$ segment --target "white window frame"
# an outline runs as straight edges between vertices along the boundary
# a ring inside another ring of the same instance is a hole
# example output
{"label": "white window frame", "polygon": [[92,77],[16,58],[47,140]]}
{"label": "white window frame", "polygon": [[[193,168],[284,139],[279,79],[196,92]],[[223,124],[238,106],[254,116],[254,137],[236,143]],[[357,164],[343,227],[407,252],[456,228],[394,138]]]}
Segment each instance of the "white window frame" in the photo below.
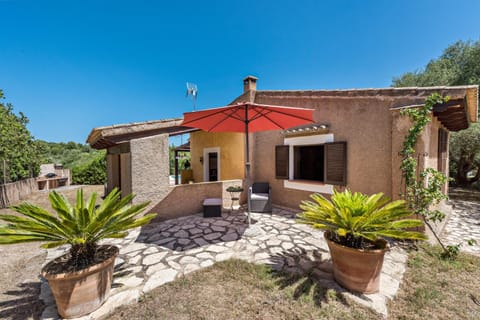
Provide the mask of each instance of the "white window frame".
{"label": "white window frame", "polygon": [[334,142],[334,135],[330,133],[328,134],[312,135],[308,136],[294,137],[288,137],[284,138],[284,145],[289,145],[289,180],[284,180],[284,187],[287,188],[300,190],[312,192],[317,192],[325,194],[333,194],[333,185],[327,184],[320,182],[313,181],[309,182],[303,181],[299,181],[294,179],[294,147],[298,146],[311,145],[319,145],[331,142]]}
{"label": "white window frame", "polygon": [[208,154],[211,153],[217,153],[217,181],[221,181],[221,172],[220,167],[221,169],[220,163],[221,165],[220,156],[220,147],[213,147],[209,148],[204,148],[203,151],[203,171],[204,177],[203,181],[205,182],[209,182],[208,179],[209,163]]}

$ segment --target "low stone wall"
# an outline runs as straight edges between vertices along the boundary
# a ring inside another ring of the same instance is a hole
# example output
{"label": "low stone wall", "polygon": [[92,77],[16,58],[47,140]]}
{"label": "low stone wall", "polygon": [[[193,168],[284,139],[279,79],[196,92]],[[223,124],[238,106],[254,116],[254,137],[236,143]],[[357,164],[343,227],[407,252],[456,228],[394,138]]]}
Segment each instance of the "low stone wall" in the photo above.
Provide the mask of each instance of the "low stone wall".
{"label": "low stone wall", "polygon": [[38,186],[35,178],[31,178],[12,183],[8,183],[0,186],[0,208],[4,208],[9,206],[31,194],[33,192],[38,190]]}
{"label": "low stone wall", "polygon": [[[237,180],[231,180],[211,182],[198,183],[169,186],[163,199],[158,202],[148,211],[158,213],[157,221],[161,221],[199,213],[203,211],[203,200],[207,198],[221,198],[223,202],[223,208],[228,209],[232,206],[230,193],[225,190],[230,186],[239,185],[243,185],[243,181],[239,179]],[[242,193],[241,202],[245,202],[246,196],[246,190]],[[163,193],[164,189],[158,192]]]}

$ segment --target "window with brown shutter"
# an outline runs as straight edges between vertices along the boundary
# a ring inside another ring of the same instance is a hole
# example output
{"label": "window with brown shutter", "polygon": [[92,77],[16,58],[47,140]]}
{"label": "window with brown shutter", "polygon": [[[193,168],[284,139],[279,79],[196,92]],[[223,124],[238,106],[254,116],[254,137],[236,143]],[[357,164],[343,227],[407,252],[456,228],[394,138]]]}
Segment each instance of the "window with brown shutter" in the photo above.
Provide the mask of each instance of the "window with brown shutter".
{"label": "window with brown shutter", "polygon": [[289,146],[287,145],[277,145],[275,148],[275,174],[277,179],[289,179]]}
{"label": "window with brown shutter", "polygon": [[324,144],[319,145],[308,145],[296,146],[293,148],[294,152],[294,164],[293,169],[294,179],[316,181],[324,182]]}
{"label": "window with brown shutter", "polygon": [[324,175],[326,184],[341,185],[346,185],[346,169],[347,161],[346,142],[334,142],[330,143],[326,143],[324,146],[324,164],[325,162],[324,171],[325,171]]}
{"label": "window with brown shutter", "polygon": [[448,144],[448,131],[444,129],[440,128],[438,131],[438,147],[437,170],[440,172],[446,173],[447,154]]}

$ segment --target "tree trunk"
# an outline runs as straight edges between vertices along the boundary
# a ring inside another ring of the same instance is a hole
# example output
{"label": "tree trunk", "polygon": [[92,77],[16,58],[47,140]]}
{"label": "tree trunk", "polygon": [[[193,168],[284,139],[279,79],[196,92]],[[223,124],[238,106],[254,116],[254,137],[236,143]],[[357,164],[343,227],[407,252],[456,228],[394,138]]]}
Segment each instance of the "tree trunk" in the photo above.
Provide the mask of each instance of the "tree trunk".
{"label": "tree trunk", "polygon": [[467,175],[470,170],[470,165],[467,160],[463,157],[460,157],[459,162],[458,160],[457,176],[457,180],[458,186],[463,187],[469,187],[470,185]]}
{"label": "tree trunk", "polygon": [[[477,182],[480,178],[480,172],[479,168],[471,159],[467,159],[464,157],[460,157],[458,164],[458,166],[456,176],[456,181],[458,185],[458,186],[465,187],[470,187],[472,183]],[[470,172],[474,170],[477,170],[476,175],[472,178],[469,179],[467,175]]]}

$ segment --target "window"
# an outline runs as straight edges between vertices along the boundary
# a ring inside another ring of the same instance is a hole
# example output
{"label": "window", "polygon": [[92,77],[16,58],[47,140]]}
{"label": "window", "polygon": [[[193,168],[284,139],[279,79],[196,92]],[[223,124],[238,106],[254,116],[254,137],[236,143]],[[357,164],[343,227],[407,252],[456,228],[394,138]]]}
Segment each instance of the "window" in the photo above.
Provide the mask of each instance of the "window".
{"label": "window", "polygon": [[308,146],[294,146],[294,179],[307,180],[311,180],[323,182],[324,180],[324,145],[312,145]]}
{"label": "window", "polygon": [[[346,165],[347,161],[346,142],[328,142],[320,144],[312,144],[286,145],[276,146],[275,170],[277,179],[305,180],[333,185],[346,185]],[[300,141],[290,141],[294,143]]]}

